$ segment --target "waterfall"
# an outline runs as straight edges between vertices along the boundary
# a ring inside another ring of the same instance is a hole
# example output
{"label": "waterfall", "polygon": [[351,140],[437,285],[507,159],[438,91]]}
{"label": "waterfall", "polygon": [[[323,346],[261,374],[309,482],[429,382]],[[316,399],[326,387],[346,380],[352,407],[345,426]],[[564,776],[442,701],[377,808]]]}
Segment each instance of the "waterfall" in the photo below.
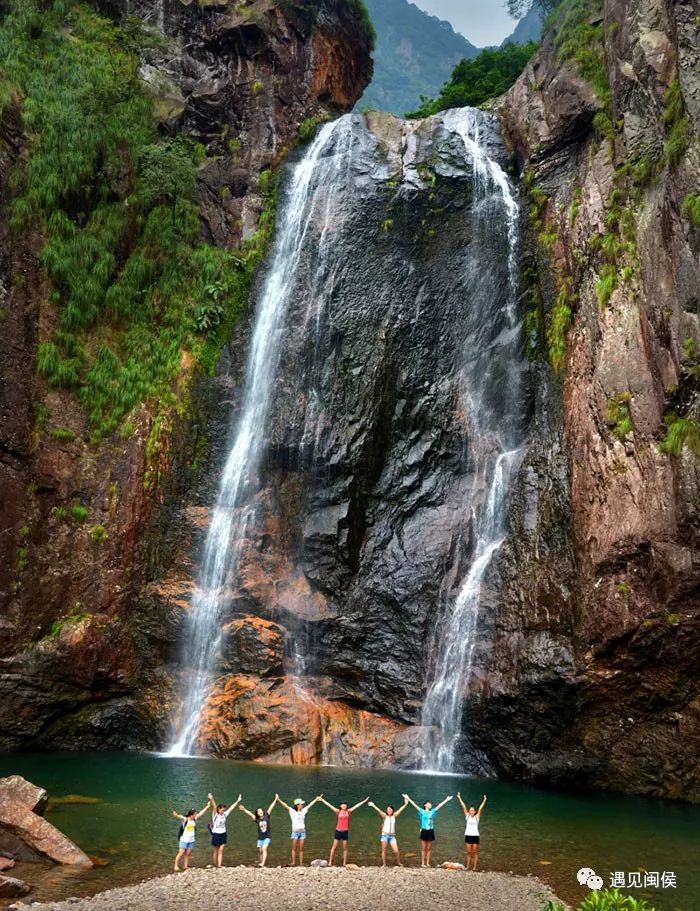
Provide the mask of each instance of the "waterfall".
{"label": "waterfall", "polygon": [[328,193],[343,170],[347,155],[347,144],[352,138],[347,119],[323,126],[304,156],[293,169],[281,205],[275,243],[256,309],[255,322],[246,370],[241,407],[233,429],[232,440],[220,483],[217,501],[208,530],[196,586],[188,613],[183,660],[185,671],[183,701],[168,753],[172,755],[188,755],[196,750],[201,710],[209,692],[221,645],[222,612],[225,604],[228,581],[236,572],[247,527],[253,515],[250,499],[257,486],[259,465],[265,439],[266,420],[272,396],[287,312],[299,263],[310,226],[327,215]]}
{"label": "waterfall", "polygon": [[[516,309],[518,286],[518,205],[505,172],[488,154],[480,136],[481,115],[473,109],[451,110],[442,115],[445,128],[460,136],[473,165],[474,204],[472,217],[477,228],[480,221],[503,217],[508,235],[508,293],[499,305],[500,334],[494,348],[475,352],[470,350],[473,339],[468,339],[460,378],[463,403],[470,429],[469,456],[473,460],[475,481],[467,511],[472,543],[471,561],[452,603],[447,604],[435,628],[431,645],[432,664],[422,712],[422,724],[435,732],[434,741],[422,759],[424,768],[443,772],[455,770],[456,753],[463,731],[463,717],[479,633],[479,616],[484,579],[506,536],[506,510],[510,483],[521,462],[521,328]],[[493,303],[476,294],[471,304],[484,305],[483,319],[492,319]],[[498,407],[494,407],[494,387],[499,391]]]}

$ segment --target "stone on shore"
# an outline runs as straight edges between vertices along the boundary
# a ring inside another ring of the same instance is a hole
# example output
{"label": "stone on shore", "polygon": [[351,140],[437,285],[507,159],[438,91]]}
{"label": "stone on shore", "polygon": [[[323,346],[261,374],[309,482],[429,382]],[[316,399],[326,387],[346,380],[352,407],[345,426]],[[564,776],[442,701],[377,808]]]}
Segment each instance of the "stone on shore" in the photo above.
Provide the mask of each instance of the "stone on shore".
{"label": "stone on shore", "polygon": [[24,861],[40,861],[48,859],[61,864],[88,867],[92,866],[92,862],[82,850],[42,816],[47,804],[48,797],[45,790],[37,787],[20,776],[14,776],[0,779],[0,851],[11,852],[16,859]]}
{"label": "stone on shore", "polygon": [[12,869],[15,865],[15,860],[6,856],[0,855],[0,873]]}
{"label": "stone on shore", "polygon": [[22,880],[11,877],[0,876],[0,898],[15,898],[23,896],[30,892],[30,886]]}

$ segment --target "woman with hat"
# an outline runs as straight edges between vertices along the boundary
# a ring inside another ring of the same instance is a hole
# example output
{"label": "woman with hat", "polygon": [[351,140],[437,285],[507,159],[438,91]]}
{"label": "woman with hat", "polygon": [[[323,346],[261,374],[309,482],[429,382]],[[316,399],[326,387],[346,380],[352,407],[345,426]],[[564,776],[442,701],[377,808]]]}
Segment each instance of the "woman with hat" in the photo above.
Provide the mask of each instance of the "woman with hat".
{"label": "woman with hat", "polygon": [[294,799],[291,807],[287,804],[276,793],[275,797],[278,802],[289,811],[292,826],[291,839],[291,864],[293,867],[296,863],[296,857],[297,845],[299,849],[299,864],[303,866],[303,862],[304,845],[306,836],[305,823],[306,815],[313,805],[323,798],[322,794],[313,799],[307,806],[301,797]]}

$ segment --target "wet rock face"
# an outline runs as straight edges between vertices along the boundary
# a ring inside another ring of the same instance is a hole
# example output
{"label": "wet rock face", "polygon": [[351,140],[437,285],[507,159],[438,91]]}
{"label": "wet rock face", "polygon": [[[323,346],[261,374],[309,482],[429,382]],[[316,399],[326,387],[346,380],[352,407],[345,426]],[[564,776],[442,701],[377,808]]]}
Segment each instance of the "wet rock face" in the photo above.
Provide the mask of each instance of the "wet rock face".
{"label": "wet rock face", "polygon": [[[131,436],[90,445],[86,416],[75,397],[46,387],[36,376],[36,345],[50,333],[55,321],[40,263],[42,238],[10,231],[7,219],[0,219],[0,670],[0,736],[5,750],[37,745],[48,748],[158,748],[167,734],[171,679],[163,668],[174,651],[179,615],[188,595],[163,598],[160,584],[149,585],[171,567],[177,539],[187,538],[185,568],[191,563],[190,534],[202,518],[185,508],[207,445],[203,433],[206,415],[214,414],[227,427],[230,395],[242,366],[236,355],[225,351],[217,379],[192,378],[187,356],[183,356],[180,392],[192,388],[194,418],[169,418],[157,453],[149,452],[148,439],[156,418],[149,405],[137,411]],[[360,96],[371,73],[369,47],[354,5],[346,0],[324,0],[311,8],[301,0],[280,3],[261,0],[231,6],[115,0],[102,6],[112,17],[140,16],[163,32],[165,46],[143,50],[140,76],[152,96],[163,133],[188,135],[207,147],[208,163],[200,169],[197,192],[205,239],[232,248],[256,230],[260,206],[257,178],[262,170],[277,166],[296,142],[300,122],[346,109]],[[18,106],[8,105],[0,118],[0,204],[10,203],[8,174],[26,146]],[[238,331],[243,339],[248,331],[244,320]]]}
{"label": "wet rock face", "polygon": [[[331,700],[346,719],[365,717],[366,739],[340,739],[334,754],[347,763],[416,765],[425,733],[419,724],[436,616],[453,602],[474,546],[469,503],[482,484],[471,434],[468,396],[464,396],[464,365],[481,359],[499,365],[504,333],[502,309],[509,296],[508,235],[495,194],[476,206],[474,163],[457,131],[436,119],[411,126],[387,115],[345,118],[325,155],[339,159],[335,175],[318,192],[286,319],[279,367],[266,429],[266,448],[257,489],[253,488],[249,505],[256,507],[227,600],[224,657],[229,674],[219,681],[206,709],[200,745],[229,756],[322,760],[325,747],[313,730],[330,730],[325,708]],[[265,663],[254,670],[266,678],[253,695],[239,682],[253,667],[249,653],[231,654],[231,633],[249,629],[254,616],[284,629],[284,673],[268,671],[270,658],[255,637]],[[492,116],[479,116],[483,146],[505,166],[509,159]],[[498,367],[480,405],[498,416],[506,409]],[[369,747],[379,716],[384,716],[387,741],[378,752]],[[291,691],[299,704],[296,712],[276,697]],[[265,706],[264,736],[255,736],[263,709],[253,707],[256,698]],[[519,421],[529,423],[525,402]],[[267,675],[278,681],[270,690]]]}
{"label": "wet rock face", "polygon": [[[532,549],[515,533],[506,599],[521,602],[520,615],[558,630],[562,649],[537,656],[550,678],[547,686],[531,688],[522,660],[514,683],[479,708],[475,721],[483,743],[495,736],[499,764],[509,772],[550,779],[578,781],[640,793],[700,799],[697,780],[700,629],[698,523],[699,461],[687,450],[677,459],[658,451],[666,432],[664,414],[673,411],[695,415],[698,390],[692,353],[699,337],[700,237],[680,213],[685,194],[697,190],[700,167],[693,143],[677,163],[664,162],[666,92],[678,77],[692,137],[698,131],[697,19],[694,43],[689,34],[698,5],[691,2],[630,4],[609,0],[605,4],[606,68],[612,96],[611,118],[618,125],[613,150],[595,137],[590,123],[602,104],[568,65],[562,67],[552,40],[547,42],[506,99],[502,114],[523,166],[548,196],[544,219],[558,234],[549,261],[540,260],[541,285],[549,308],[557,292],[554,276],[571,275],[578,293],[560,400],[555,386],[541,402],[553,421],[554,458],[532,464],[532,482],[539,492]],[[633,211],[636,265],[629,281],[622,276],[603,308],[596,297],[601,262],[590,240],[614,232],[608,214],[627,166],[646,160],[658,161],[656,178],[643,181],[636,199],[623,204]],[[542,551],[541,522],[548,514],[561,547]],[[631,424],[621,427],[611,402],[624,402]],[[542,569],[547,584],[529,590],[521,584]],[[575,217],[567,216],[576,197]]]}

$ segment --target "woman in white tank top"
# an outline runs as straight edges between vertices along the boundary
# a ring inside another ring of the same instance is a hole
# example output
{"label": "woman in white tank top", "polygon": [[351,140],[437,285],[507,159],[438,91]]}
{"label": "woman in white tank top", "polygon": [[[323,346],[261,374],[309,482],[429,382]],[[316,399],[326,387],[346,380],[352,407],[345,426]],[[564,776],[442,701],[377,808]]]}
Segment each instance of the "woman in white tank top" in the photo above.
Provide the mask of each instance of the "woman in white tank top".
{"label": "woman in white tank top", "polygon": [[476,871],[478,866],[480,841],[480,829],[479,831],[480,818],[487,800],[486,795],[483,796],[482,802],[478,809],[473,806],[467,807],[458,792],[458,799],[464,812],[466,821],[465,834],[466,869]]}
{"label": "woman in white tank top", "polygon": [[387,847],[390,845],[394,854],[397,866],[402,866],[400,856],[400,852],[396,836],[396,819],[404,810],[408,804],[408,800],[404,799],[404,803],[396,812],[390,804],[385,812],[381,810],[370,800],[368,806],[376,810],[383,820],[380,838],[381,847],[382,867],[386,866]]}

